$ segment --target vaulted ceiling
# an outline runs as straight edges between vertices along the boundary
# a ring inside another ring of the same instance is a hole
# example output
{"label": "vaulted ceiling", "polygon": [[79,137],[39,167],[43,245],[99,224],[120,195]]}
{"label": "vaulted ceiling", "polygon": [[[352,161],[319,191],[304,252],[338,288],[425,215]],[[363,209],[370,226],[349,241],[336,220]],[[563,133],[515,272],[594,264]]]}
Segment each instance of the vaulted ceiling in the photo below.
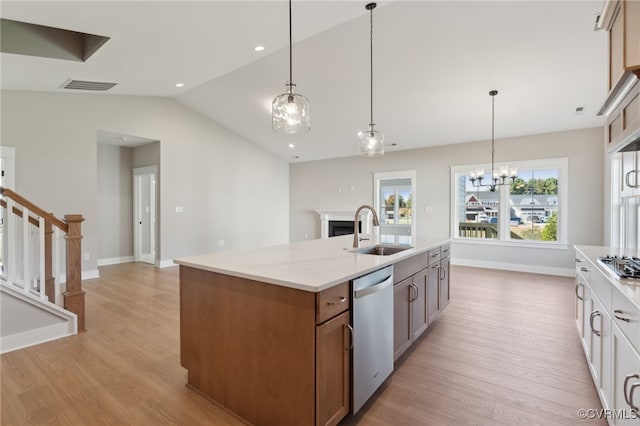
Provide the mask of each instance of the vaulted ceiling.
{"label": "vaulted ceiling", "polygon": [[[68,78],[119,83],[104,95],[170,96],[289,162],[357,155],[357,133],[369,124],[369,16],[362,1],[293,1],[294,79],[298,91],[311,99],[312,130],[308,133],[292,136],[274,133],[271,129],[270,104],[273,97],[283,92],[288,78],[288,6],[286,1],[67,1],[2,1],[1,17],[106,36],[111,39],[85,63],[1,53],[2,89],[69,92],[60,87]],[[496,99],[496,138],[602,126],[603,119],[594,115],[607,93],[607,33],[592,30],[603,1],[404,1],[380,2],[374,13],[374,112],[376,128],[384,133],[388,151],[490,139],[491,133],[491,88],[500,92]],[[258,44],[266,47],[261,53],[253,50]]]}

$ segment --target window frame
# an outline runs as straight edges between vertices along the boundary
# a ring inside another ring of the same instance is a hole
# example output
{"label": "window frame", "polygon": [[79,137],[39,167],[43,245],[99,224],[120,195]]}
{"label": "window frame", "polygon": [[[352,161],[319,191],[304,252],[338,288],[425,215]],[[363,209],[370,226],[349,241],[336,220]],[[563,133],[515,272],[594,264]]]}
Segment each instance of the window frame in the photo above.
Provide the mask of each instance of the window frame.
{"label": "window frame", "polygon": [[[384,172],[374,172],[374,206],[379,217],[381,213],[377,211],[380,206],[381,180],[404,179],[411,179],[410,191],[411,189],[412,210],[411,223],[410,227],[411,233],[411,241],[415,243],[416,233],[416,211],[415,207],[416,203],[416,170],[404,170],[406,171]],[[408,227],[408,225],[398,224],[384,226],[399,227]],[[396,206],[398,203],[396,199]]]}
{"label": "window frame", "polygon": [[[552,249],[568,249],[568,195],[569,191],[568,172],[569,161],[567,157],[532,160],[516,161],[506,163],[496,163],[495,168],[502,166],[516,167],[520,170],[525,169],[559,169],[558,180],[557,241],[515,240],[510,238],[510,220],[499,220],[498,239],[490,239],[458,236],[458,226],[459,222],[458,211],[456,202],[459,198],[457,180],[460,175],[468,175],[470,170],[482,168],[490,170],[491,164],[475,164],[455,166],[450,167],[451,194],[450,201],[450,208],[452,213],[451,230],[452,241],[457,243],[487,245]],[[499,193],[500,206],[499,213],[501,218],[510,218],[509,190],[503,190],[500,186]]]}

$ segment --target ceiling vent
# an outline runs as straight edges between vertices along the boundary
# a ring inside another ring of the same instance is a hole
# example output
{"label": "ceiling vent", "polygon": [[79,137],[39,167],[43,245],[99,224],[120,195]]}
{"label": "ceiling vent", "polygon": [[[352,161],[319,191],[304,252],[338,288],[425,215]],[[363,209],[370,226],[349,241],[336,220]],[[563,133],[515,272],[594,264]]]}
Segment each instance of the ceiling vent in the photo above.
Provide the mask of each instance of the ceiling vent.
{"label": "ceiling vent", "polygon": [[118,84],[116,83],[86,81],[69,79],[63,83],[62,88],[67,89],[85,90],[94,91],[106,91]]}

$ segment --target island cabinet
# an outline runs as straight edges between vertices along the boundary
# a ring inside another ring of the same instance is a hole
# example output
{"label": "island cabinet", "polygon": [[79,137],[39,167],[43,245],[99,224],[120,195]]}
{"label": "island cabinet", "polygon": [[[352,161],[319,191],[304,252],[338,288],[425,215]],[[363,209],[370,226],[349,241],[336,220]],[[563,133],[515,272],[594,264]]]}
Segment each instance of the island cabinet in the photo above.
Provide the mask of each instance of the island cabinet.
{"label": "island cabinet", "polygon": [[416,255],[397,263],[394,268],[394,360],[397,360],[428,327],[439,315],[449,302],[449,280],[448,276],[449,262],[449,244],[433,248],[427,252]]}
{"label": "island cabinet", "polygon": [[335,425],[348,413],[350,402],[350,291],[348,281],[318,293],[265,283],[180,265],[180,327],[181,363],[188,371],[187,386],[252,425]]}

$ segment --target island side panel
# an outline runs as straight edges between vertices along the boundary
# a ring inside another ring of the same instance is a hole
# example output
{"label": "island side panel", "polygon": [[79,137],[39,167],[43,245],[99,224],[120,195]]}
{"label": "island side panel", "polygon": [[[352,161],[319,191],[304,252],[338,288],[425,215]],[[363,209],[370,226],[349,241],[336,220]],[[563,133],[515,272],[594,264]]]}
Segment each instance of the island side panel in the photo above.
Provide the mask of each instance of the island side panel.
{"label": "island side panel", "polygon": [[314,424],[315,402],[315,293],[245,279],[188,267],[180,266],[180,315],[181,363],[188,371],[188,385],[252,424],[261,425],[310,425]]}

